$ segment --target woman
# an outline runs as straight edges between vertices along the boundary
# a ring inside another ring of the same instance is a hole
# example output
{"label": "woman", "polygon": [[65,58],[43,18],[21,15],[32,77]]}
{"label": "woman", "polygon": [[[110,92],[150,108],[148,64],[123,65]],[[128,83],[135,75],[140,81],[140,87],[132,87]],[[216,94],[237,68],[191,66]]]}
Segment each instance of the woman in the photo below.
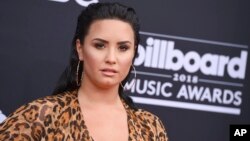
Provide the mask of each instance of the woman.
{"label": "woman", "polygon": [[152,114],[141,109],[137,109],[130,98],[123,94],[123,86],[126,82],[129,73],[133,68],[133,61],[137,52],[137,47],[139,43],[139,25],[137,17],[133,9],[116,3],[99,3],[88,6],[79,16],[76,30],[72,45],[72,51],[69,65],[62,75],[54,92],[54,95],[39,99],[23,106],[18,109],[5,120],[0,126],[0,140],[50,140],[109,141],[120,141],[135,140],[133,141],[147,140],[166,141],[167,139],[164,127],[159,118]]}

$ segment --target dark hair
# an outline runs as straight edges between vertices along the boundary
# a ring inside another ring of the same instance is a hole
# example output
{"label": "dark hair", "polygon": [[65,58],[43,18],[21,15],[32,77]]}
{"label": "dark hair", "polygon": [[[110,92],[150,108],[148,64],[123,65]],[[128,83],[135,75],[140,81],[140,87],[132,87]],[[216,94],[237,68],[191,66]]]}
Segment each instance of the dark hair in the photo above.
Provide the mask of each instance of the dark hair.
{"label": "dark hair", "polygon": [[[53,93],[54,95],[68,91],[72,91],[77,89],[81,86],[78,86],[76,80],[80,80],[82,78],[80,78],[82,74],[83,62],[81,61],[79,69],[79,73],[77,77],[77,67],[79,60],[75,44],[76,44],[76,40],[79,39],[81,43],[83,43],[85,38],[92,23],[97,20],[108,19],[117,19],[125,22],[131,25],[132,28],[134,32],[135,44],[135,54],[133,60],[134,62],[135,57],[137,54],[138,50],[138,46],[140,39],[139,33],[139,29],[140,27],[138,18],[134,9],[130,7],[122,5],[118,3],[95,3],[97,4],[92,4],[85,8],[78,17],[77,25],[74,37],[72,43],[72,45],[69,64],[64,71],[60,77],[56,87]],[[131,108],[136,109],[136,108],[131,98],[123,93],[123,88],[120,84],[119,89],[119,95]],[[130,70],[128,74],[124,80],[122,81],[122,85],[124,86],[129,77],[132,67],[130,67]]]}

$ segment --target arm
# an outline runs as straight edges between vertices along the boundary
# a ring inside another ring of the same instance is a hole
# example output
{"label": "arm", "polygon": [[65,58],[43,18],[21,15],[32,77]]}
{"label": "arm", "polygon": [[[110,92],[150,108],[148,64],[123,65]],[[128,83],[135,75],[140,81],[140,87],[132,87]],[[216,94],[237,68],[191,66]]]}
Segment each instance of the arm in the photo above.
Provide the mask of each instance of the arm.
{"label": "arm", "polygon": [[47,115],[46,117],[45,114],[49,106],[43,105],[37,101],[30,103],[23,106],[18,109],[7,118],[4,122],[0,124],[0,140],[17,140],[15,139],[28,141],[31,140],[40,140],[44,137],[45,133],[44,123],[46,122]]}
{"label": "arm", "polygon": [[141,124],[140,125],[135,127],[138,128],[142,131],[140,131],[144,140],[148,140],[148,137],[150,140],[159,141],[168,141],[168,139],[166,131],[162,122],[157,116],[147,111],[143,110],[138,110],[137,113],[137,123]]}
{"label": "arm", "polygon": [[156,135],[157,141],[168,141],[168,139],[166,131],[162,122],[159,118],[156,118],[155,123],[156,121]]}

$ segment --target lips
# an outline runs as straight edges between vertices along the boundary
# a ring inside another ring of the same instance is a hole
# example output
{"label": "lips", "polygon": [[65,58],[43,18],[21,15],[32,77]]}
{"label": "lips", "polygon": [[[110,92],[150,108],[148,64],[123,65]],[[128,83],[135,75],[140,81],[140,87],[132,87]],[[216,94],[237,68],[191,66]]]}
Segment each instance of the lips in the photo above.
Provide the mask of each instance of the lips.
{"label": "lips", "polygon": [[108,76],[112,76],[116,74],[118,72],[114,69],[110,68],[103,68],[105,69],[101,69],[101,71],[104,75]]}

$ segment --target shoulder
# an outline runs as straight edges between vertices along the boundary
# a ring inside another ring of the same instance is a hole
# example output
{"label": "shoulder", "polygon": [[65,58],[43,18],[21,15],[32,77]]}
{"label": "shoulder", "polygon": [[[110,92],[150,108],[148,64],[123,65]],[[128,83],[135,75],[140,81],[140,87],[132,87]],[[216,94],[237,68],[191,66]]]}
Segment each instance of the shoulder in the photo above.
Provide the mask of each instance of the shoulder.
{"label": "shoulder", "polygon": [[149,121],[156,121],[160,120],[159,117],[152,113],[143,109],[139,109],[136,111],[134,111],[135,114],[138,118]]}
{"label": "shoulder", "polygon": [[[71,102],[77,99],[77,94],[76,96],[74,91],[72,92],[66,92],[55,95],[47,96],[33,101],[25,105],[18,109],[21,111],[29,113],[31,115],[30,113],[37,113],[38,117],[39,115],[39,120],[44,120],[43,118],[47,116],[48,115],[54,115],[58,113],[71,104]],[[35,115],[31,116],[34,117]],[[17,111],[18,113],[18,110]]]}
{"label": "shoulder", "polygon": [[50,108],[57,106],[62,107],[66,107],[64,106],[69,105],[70,102],[78,98],[77,97],[77,96],[75,91],[66,91],[68,92],[64,92],[56,95],[47,96],[42,98],[40,98],[29,103],[26,105],[35,105],[41,108],[42,107],[46,106],[47,107],[52,107]]}
{"label": "shoulder", "polygon": [[64,93],[52,96],[48,96],[43,98],[40,98],[24,105],[19,108],[14,112],[8,116],[6,120],[2,123],[0,125],[0,140],[13,140],[18,138],[22,138],[26,140],[31,140],[32,137],[35,140],[41,140],[41,138],[45,135],[46,131],[46,129],[52,126],[53,126],[53,119],[56,119],[59,114],[64,107],[68,107],[66,105],[73,99],[75,99],[73,95],[69,92]]}
{"label": "shoulder", "polygon": [[27,128],[30,125],[35,124],[33,123],[50,124],[47,122],[51,121],[52,118],[56,116],[56,114],[60,112],[60,109],[64,108],[68,104],[70,100],[74,99],[74,95],[70,93],[73,93],[71,92],[67,92],[60,94],[56,95],[43,97],[28,103],[20,107],[7,117],[7,118],[2,124],[7,125],[4,127],[10,127],[14,125],[12,124],[25,123],[26,123]]}
{"label": "shoulder", "polygon": [[65,107],[71,100],[75,99],[75,94],[74,96],[73,92],[66,92],[56,95],[47,96],[42,98],[37,99],[22,106],[15,111],[15,113],[20,113],[20,112],[24,113],[29,112],[27,113],[31,113],[31,112],[35,114],[35,113],[40,112],[40,114],[45,114],[47,110],[55,111],[55,108],[58,107]]}

